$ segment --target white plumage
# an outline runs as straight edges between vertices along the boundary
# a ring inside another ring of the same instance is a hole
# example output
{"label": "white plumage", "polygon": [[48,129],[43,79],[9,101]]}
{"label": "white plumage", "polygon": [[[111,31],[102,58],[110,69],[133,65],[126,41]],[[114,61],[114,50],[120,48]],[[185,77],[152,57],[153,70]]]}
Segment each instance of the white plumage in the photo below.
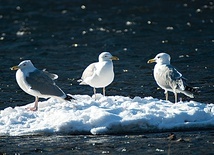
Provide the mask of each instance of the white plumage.
{"label": "white plumage", "polygon": [[111,84],[114,78],[114,75],[113,64],[112,60],[119,60],[117,57],[113,56],[108,52],[102,52],[99,56],[99,61],[91,64],[85,69],[82,75],[81,80],[78,81],[81,82],[80,85],[88,85],[94,88],[94,94],[96,94],[96,88],[103,88],[103,94],[105,97],[105,87],[106,87],[110,84]]}
{"label": "white plumage", "polygon": [[29,109],[34,111],[38,109],[38,98],[48,98],[52,97],[65,99],[68,100],[72,99],[73,98],[67,95],[57,86],[53,80],[57,79],[59,77],[55,74],[52,74],[44,70],[41,71],[34,67],[34,66],[30,60],[24,60],[26,61],[22,61],[18,66],[14,66],[10,69],[13,70],[17,70],[16,75],[16,79],[18,84],[22,90],[30,95],[35,96],[35,104],[33,108],[29,108]]}
{"label": "white plumage", "polygon": [[177,102],[177,93],[182,93],[192,98],[194,97],[192,92],[196,91],[196,89],[188,86],[185,79],[180,72],[177,71],[170,63],[170,56],[166,53],[160,53],[154,58],[149,60],[148,63],[156,62],[156,64],[154,68],[154,77],[156,82],[161,88],[165,90],[166,98],[167,101],[168,99],[168,91],[173,92],[175,96],[175,102]]}

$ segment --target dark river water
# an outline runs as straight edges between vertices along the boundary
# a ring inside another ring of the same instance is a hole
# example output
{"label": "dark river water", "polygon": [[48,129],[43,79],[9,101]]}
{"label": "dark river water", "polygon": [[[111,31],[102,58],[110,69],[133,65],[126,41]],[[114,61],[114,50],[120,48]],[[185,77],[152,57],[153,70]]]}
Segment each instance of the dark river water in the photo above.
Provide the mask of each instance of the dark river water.
{"label": "dark river water", "polygon": [[[77,81],[81,76],[82,72],[87,65],[97,60],[98,55],[103,51],[110,51],[113,55],[117,56],[121,59],[114,63],[115,77],[114,81],[111,85],[107,87],[107,95],[119,95],[132,97],[136,96],[145,97],[150,96],[164,100],[163,90],[157,88],[157,86],[152,75],[154,64],[147,64],[147,60],[153,57],[160,52],[168,52],[171,56],[171,63],[187,78],[190,85],[195,86],[200,88],[200,92],[196,93],[194,100],[206,104],[213,103],[214,99],[214,25],[214,2],[211,0],[154,0],[150,1],[144,0],[110,0],[106,1],[92,0],[80,1],[82,0],[43,0],[0,0],[0,104],[0,110],[10,106],[12,107],[24,105],[33,102],[34,98],[24,93],[18,86],[15,79],[15,72],[9,70],[10,67],[19,64],[22,60],[30,59],[37,68],[41,69],[45,68],[49,71],[58,74],[57,84],[67,93],[74,94],[87,94],[92,95],[92,88],[85,86],[79,86]],[[185,135],[186,140],[177,142],[176,140],[170,141],[166,139],[168,133],[162,133],[145,135],[97,136],[45,135],[34,137],[0,137],[0,149],[2,154],[90,154],[204,154],[213,154],[213,131],[191,131],[193,132],[178,133],[179,136]],[[178,95],[185,100],[191,100],[182,95]],[[169,100],[173,100],[173,94],[170,94]]]}

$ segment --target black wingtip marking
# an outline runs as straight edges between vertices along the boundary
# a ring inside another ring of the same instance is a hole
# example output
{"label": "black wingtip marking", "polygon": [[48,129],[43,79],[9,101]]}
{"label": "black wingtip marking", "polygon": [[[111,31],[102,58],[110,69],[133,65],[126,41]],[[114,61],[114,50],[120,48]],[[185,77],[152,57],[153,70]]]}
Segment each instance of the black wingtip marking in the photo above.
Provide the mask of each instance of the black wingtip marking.
{"label": "black wingtip marking", "polygon": [[77,100],[71,96],[67,94],[66,93],[66,97],[64,99],[68,101],[73,100]]}
{"label": "black wingtip marking", "polygon": [[194,88],[189,86],[186,86],[185,89],[186,91],[193,92],[197,93],[198,92],[198,88]]}

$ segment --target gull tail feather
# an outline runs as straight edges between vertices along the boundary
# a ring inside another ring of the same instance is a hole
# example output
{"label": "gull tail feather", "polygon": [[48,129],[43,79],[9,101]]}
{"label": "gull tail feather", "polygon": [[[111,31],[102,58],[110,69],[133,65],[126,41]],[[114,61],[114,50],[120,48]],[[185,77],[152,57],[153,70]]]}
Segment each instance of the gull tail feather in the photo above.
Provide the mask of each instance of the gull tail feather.
{"label": "gull tail feather", "polygon": [[64,99],[68,101],[74,100],[76,99],[71,96],[72,95],[66,94],[66,97]]}
{"label": "gull tail feather", "polygon": [[195,98],[194,97],[193,93],[198,92],[198,88],[195,87],[185,86],[185,90],[181,92],[191,98]]}
{"label": "gull tail feather", "polygon": [[76,81],[79,82],[79,85],[86,85],[88,84],[84,82],[83,79],[80,79]]}
{"label": "gull tail feather", "polygon": [[191,98],[195,98],[194,97],[193,93],[192,93],[188,91],[182,91],[180,92]]}

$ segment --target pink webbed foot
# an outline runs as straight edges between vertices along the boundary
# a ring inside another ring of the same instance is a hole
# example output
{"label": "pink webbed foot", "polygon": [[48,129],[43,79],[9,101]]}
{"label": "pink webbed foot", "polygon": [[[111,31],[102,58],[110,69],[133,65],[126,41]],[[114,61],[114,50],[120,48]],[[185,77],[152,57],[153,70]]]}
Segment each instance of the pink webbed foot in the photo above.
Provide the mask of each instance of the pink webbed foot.
{"label": "pink webbed foot", "polygon": [[25,108],[28,110],[33,111],[37,111],[38,109],[38,97],[36,95],[35,100],[35,102],[34,107]]}

